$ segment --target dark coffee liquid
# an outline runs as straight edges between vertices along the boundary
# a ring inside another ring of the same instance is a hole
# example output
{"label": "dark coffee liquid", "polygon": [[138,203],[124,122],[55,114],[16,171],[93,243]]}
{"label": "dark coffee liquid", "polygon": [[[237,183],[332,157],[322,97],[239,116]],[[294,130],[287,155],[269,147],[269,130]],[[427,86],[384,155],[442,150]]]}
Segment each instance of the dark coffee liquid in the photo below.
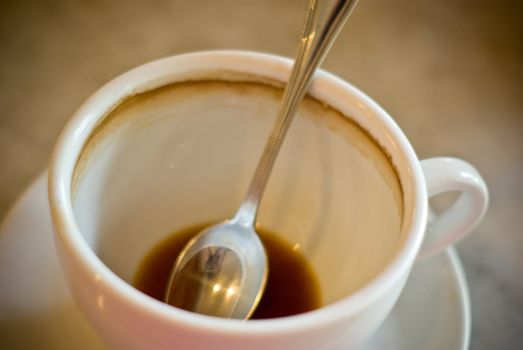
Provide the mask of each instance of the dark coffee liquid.
{"label": "dark coffee liquid", "polygon": [[[320,292],[317,279],[309,263],[301,253],[291,245],[268,231],[261,229],[257,230],[267,252],[269,263],[269,275],[266,289],[259,305],[252,317],[254,319],[274,318],[288,316],[310,311],[320,307]],[[135,277],[134,286],[144,293],[163,302],[164,295],[170,272],[177,257],[189,240],[206,226],[198,226],[177,232],[161,242],[150,251],[143,260]]]}

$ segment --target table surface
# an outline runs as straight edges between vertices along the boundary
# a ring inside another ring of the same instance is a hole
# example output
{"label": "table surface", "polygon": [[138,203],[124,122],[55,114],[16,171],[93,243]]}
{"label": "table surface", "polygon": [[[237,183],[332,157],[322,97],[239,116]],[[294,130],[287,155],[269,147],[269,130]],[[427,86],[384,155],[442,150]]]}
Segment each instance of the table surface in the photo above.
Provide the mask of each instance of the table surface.
{"label": "table surface", "polygon": [[[477,167],[489,185],[491,200],[489,211],[474,233],[458,244],[470,289],[472,312],[471,350],[523,348],[523,185],[521,180],[523,171],[523,2],[516,0],[485,1],[455,0],[361,0],[322,67],[359,86],[386,109],[403,129],[421,158],[444,155],[465,158]],[[107,81],[133,67],[160,57],[189,51],[230,48],[263,51],[289,56],[295,53],[305,0],[247,0],[243,1],[219,0],[81,1],[77,0],[19,1],[4,0],[0,4],[0,221],[22,190],[46,167],[54,143],[61,129],[74,111],[86,98]]]}

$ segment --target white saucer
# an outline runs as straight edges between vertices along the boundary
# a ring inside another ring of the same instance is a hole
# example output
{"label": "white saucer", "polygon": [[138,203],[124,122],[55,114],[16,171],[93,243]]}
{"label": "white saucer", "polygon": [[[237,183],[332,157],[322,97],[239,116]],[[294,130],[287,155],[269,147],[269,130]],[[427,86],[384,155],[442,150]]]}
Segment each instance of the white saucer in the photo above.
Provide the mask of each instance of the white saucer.
{"label": "white saucer", "polygon": [[[0,228],[0,343],[11,349],[104,349],[103,345],[85,320],[69,294],[55,254],[51,223],[47,201],[47,174],[42,174],[26,191],[11,210]],[[401,296],[388,318],[363,350],[387,349],[392,350],[468,350],[470,330],[470,309],[468,292],[462,268],[457,253],[450,248],[446,253],[423,262],[416,264]]]}

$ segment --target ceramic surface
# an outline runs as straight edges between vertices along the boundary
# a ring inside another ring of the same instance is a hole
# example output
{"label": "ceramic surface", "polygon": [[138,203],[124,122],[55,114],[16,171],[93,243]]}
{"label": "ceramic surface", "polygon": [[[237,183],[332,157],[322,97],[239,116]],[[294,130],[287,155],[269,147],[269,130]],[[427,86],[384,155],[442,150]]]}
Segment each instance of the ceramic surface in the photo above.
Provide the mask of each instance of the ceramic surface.
{"label": "ceramic surface", "polygon": [[[69,293],[58,264],[53,242],[51,222],[47,200],[46,174],[42,174],[23,194],[0,227],[0,279],[2,283],[0,290],[0,335],[3,345],[9,348],[67,349],[71,348],[104,349],[98,337],[85,320]],[[468,291],[459,259],[453,248],[445,253],[415,265],[399,299],[386,320],[362,350],[388,349],[393,350],[464,350],[468,348],[470,329],[470,315]]]}

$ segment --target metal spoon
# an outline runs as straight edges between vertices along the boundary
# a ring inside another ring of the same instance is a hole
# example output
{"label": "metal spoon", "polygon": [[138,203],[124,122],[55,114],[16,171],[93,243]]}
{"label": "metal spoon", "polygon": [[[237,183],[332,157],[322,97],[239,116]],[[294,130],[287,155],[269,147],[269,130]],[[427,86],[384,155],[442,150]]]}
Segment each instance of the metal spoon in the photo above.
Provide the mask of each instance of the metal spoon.
{"label": "metal spoon", "polygon": [[273,126],[265,148],[244,200],[235,216],[231,219],[202,231],[188,243],[175,262],[165,294],[165,302],[180,308],[204,314],[227,318],[248,319],[256,308],[264,291],[268,275],[268,269],[266,252],[254,228],[259,202],[263,193],[282,142],[299,103],[304,96],[310,84],[312,77],[354,6],[357,0],[336,0],[322,28],[317,28],[318,4],[321,0],[309,0],[299,51],[295,61],[289,82],[285,88],[281,108]]}

